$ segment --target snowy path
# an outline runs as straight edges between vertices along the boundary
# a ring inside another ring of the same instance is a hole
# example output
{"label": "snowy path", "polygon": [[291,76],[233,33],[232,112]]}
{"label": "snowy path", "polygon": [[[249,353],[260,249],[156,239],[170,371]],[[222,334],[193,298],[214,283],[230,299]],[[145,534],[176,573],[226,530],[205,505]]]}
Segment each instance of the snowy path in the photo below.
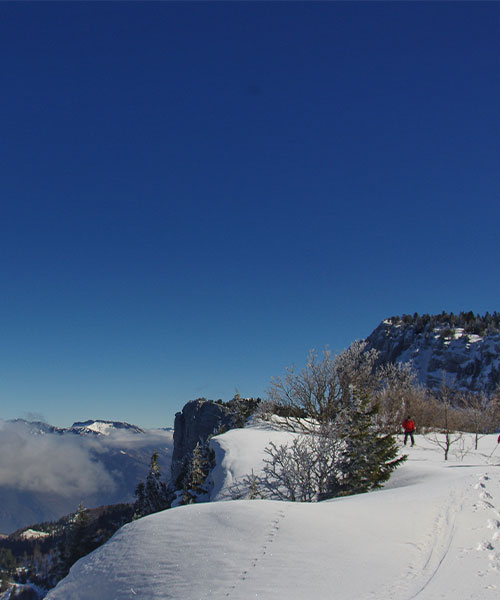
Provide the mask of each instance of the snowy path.
{"label": "snowy path", "polygon": [[[487,464],[486,457],[497,439],[482,440],[486,450],[470,456],[470,460],[444,462],[440,451],[419,440],[419,447],[409,450],[410,459],[394,476],[387,490],[315,504],[282,503],[262,500],[217,502],[176,508],[135,522],[120,530],[109,543],[75,565],[69,576],[48,596],[48,600],[123,600],[128,599],[225,600],[309,600],[313,598],[347,600],[483,600],[497,598],[500,588],[500,466]],[[243,453],[236,434],[225,436],[225,462],[233,478],[241,474]],[[255,461],[245,432],[239,439],[248,451],[247,461]]]}

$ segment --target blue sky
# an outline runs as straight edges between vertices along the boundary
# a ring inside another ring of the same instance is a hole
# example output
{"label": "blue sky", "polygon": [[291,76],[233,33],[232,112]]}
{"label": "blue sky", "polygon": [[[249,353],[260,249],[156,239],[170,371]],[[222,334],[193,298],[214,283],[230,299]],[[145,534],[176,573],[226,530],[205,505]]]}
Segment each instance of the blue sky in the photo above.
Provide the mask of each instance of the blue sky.
{"label": "blue sky", "polygon": [[175,412],[188,400],[200,397],[231,399],[237,388],[241,395],[264,396],[271,377],[281,375],[288,364],[303,365],[310,348],[340,350],[369,334],[383,318],[396,314],[470,310],[481,313],[499,310],[500,112],[500,3],[434,3],[218,2],[4,3],[0,3],[0,192],[1,196],[0,245],[0,419],[40,415],[55,425],[90,418],[125,420],[147,427],[172,425]]}

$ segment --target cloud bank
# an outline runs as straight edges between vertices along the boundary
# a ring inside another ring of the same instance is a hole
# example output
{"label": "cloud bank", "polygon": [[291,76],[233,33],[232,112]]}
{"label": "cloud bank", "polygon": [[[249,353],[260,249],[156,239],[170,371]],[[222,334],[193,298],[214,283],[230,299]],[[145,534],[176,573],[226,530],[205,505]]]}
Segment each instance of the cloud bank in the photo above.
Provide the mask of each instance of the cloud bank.
{"label": "cloud bank", "polygon": [[71,497],[93,494],[97,492],[112,492],[116,485],[113,478],[96,458],[96,453],[105,452],[105,448],[95,440],[87,440],[75,435],[63,435],[53,434],[33,435],[25,424],[0,420],[0,487],[13,488],[19,491],[47,493],[55,493],[62,496]]}

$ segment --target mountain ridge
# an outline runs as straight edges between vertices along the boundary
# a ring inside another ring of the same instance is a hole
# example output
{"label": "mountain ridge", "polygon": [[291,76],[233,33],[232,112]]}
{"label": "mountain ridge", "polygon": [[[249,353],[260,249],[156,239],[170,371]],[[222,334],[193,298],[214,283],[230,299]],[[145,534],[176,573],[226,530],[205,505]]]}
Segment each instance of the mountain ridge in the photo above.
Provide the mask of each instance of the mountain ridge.
{"label": "mountain ridge", "polygon": [[471,312],[458,315],[444,313],[440,315],[404,315],[400,317],[393,317],[383,320],[366,339],[368,351],[374,349],[379,353],[377,364],[398,363],[411,363],[415,369],[419,382],[431,390],[438,390],[444,383],[456,391],[494,393],[500,384],[500,315],[496,313],[479,316]]}

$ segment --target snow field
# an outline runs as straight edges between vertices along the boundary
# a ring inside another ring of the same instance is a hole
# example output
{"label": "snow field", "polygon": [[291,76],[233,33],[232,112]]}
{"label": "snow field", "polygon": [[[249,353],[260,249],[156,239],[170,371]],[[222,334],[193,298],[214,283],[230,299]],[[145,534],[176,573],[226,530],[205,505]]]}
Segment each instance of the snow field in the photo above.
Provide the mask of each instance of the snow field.
{"label": "snow field", "polygon": [[[74,565],[69,575],[47,596],[48,600],[93,600],[156,599],[197,600],[222,599],[309,600],[313,598],[347,600],[485,600],[497,598],[500,588],[500,465],[500,452],[494,435],[481,439],[479,452],[470,451],[461,462],[454,456],[445,463],[442,450],[417,435],[417,446],[404,450],[410,458],[394,475],[384,490],[315,504],[304,504],[259,500],[218,501],[176,508],[141,519],[122,528],[107,544]],[[213,474],[213,500],[227,499],[227,487],[253,469],[257,474],[262,464],[263,450],[270,439],[281,444],[290,434],[260,427],[233,430],[212,440],[219,464]]]}

